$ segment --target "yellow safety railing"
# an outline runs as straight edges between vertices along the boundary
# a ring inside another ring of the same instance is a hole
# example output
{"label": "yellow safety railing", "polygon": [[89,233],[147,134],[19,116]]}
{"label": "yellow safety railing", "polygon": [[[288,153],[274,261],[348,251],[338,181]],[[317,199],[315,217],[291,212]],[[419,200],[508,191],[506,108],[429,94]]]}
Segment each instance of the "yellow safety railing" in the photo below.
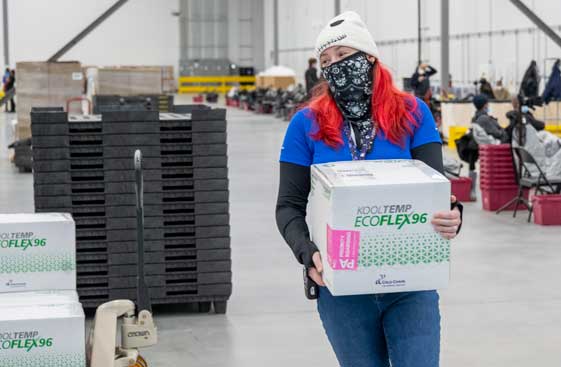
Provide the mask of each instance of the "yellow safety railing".
{"label": "yellow safety railing", "polygon": [[231,88],[236,87],[240,88],[242,90],[251,90],[255,89],[255,76],[180,76],[178,85],[179,85],[178,91],[180,94],[213,92],[218,93],[227,93]]}
{"label": "yellow safety railing", "polygon": [[545,128],[545,130],[550,132],[560,137],[561,137],[561,125],[546,125]]}

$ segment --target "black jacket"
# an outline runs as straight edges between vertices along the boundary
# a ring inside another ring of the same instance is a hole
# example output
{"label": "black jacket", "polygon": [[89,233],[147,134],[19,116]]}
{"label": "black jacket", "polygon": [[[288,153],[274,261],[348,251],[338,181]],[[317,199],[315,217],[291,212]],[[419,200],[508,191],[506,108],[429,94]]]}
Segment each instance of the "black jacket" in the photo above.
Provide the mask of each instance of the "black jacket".
{"label": "black jacket", "polygon": [[319,79],[318,80],[317,70],[315,67],[311,67],[306,70],[305,75],[306,90],[308,94],[309,94],[311,90],[317,83]]}
{"label": "black jacket", "polygon": [[[531,112],[527,112],[522,114],[523,119],[528,123],[532,125],[537,131],[541,131],[545,129],[545,123],[542,121],[536,119]],[[508,141],[512,141],[512,133],[517,121],[518,111],[512,110],[507,113],[506,116],[509,120],[509,126],[505,130],[508,137]]]}
{"label": "black jacket", "polygon": [[528,68],[524,74],[520,89],[520,94],[527,98],[533,98],[538,96],[539,82],[539,75],[537,67],[536,61],[533,60]]}
{"label": "black jacket", "polygon": [[425,69],[425,73],[422,75],[424,78],[421,82],[419,79],[421,76],[418,71],[418,67],[414,73],[411,78],[410,85],[414,92],[415,96],[420,97],[418,98],[424,99],[427,93],[430,88],[430,77],[438,72],[431,66],[429,66]]}
{"label": "black jacket", "polygon": [[546,104],[553,100],[561,100],[561,73],[560,68],[561,64],[561,60],[557,60],[554,65],[548,81],[545,88],[542,98]]}

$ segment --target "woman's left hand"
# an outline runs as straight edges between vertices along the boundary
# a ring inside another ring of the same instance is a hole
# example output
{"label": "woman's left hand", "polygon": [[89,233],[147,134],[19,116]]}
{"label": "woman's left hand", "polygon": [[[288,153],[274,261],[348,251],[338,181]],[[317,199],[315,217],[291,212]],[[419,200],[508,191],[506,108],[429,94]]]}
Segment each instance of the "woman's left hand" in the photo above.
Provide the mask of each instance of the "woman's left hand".
{"label": "woman's left hand", "polygon": [[[461,217],[460,212],[458,208],[454,208],[453,210],[440,212],[435,213],[431,222],[436,231],[440,233],[442,237],[448,239],[452,239],[456,237],[459,227],[461,223]],[[455,203],[457,198],[453,195],[451,197],[451,203]]]}

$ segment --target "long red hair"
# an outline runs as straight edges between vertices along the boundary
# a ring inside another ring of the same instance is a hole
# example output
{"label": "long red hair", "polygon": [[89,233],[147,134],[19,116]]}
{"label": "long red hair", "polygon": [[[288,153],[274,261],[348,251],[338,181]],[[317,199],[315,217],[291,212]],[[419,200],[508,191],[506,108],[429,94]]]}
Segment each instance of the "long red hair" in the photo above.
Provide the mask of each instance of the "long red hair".
{"label": "long red hair", "polygon": [[[374,120],[390,142],[397,145],[403,145],[404,139],[408,134],[412,134],[412,127],[418,124],[416,119],[417,101],[413,96],[400,90],[394,85],[390,72],[377,60],[373,75],[374,83],[371,104],[371,109]],[[301,108],[308,107],[313,115],[319,128],[310,135],[316,140],[321,140],[329,146],[336,148],[343,144],[341,132],[343,117],[334,99],[329,90],[328,84],[325,80],[312,89],[312,98],[301,106]]]}

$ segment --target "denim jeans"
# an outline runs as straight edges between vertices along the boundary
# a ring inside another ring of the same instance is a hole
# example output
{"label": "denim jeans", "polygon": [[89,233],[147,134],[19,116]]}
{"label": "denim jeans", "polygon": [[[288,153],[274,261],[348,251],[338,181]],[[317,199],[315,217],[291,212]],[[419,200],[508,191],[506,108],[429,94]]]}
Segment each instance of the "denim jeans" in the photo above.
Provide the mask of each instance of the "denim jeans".
{"label": "denim jeans", "polygon": [[344,296],[333,297],[327,288],[320,287],[317,306],[324,328],[341,367],[389,367],[391,362],[391,367],[439,367],[440,327],[439,297],[436,291],[407,292],[372,295]]}

